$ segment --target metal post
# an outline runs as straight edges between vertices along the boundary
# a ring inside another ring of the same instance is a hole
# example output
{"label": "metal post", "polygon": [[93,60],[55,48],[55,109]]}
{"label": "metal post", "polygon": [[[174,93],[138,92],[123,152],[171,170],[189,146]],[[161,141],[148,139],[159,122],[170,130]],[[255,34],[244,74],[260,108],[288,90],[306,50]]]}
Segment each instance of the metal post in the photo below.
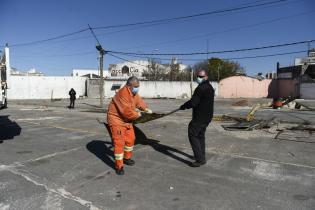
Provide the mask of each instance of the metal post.
{"label": "metal post", "polygon": [[103,66],[104,52],[102,49],[100,52],[100,90],[99,88],[100,94],[100,107],[102,108],[104,105],[104,85],[103,70]]}

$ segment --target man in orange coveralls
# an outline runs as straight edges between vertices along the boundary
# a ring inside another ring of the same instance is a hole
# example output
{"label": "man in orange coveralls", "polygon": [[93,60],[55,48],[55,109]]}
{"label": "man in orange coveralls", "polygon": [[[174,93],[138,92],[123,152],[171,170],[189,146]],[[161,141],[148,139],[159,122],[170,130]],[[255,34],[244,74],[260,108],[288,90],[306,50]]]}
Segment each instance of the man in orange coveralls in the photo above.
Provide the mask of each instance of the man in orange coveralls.
{"label": "man in orange coveralls", "polygon": [[133,77],[128,78],[126,85],[116,93],[109,105],[107,115],[107,121],[109,125],[111,130],[114,146],[115,166],[117,175],[123,175],[124,173],[123,165],[125,164],[131,166],[135,164],[135,161],[131,159],[135,138],[134,130],[132,122],[141,116],[141,112],[137,112],[136,109],[149,113],[153,113],[152,112],[138,94],[139,86],[139,81],[137,77],[131,76]]}

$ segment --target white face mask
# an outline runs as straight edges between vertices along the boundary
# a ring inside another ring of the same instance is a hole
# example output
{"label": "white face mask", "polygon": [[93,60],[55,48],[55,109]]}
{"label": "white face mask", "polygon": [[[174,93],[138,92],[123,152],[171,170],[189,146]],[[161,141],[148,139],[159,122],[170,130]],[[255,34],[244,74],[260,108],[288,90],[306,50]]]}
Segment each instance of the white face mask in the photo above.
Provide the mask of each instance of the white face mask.
{"label": "white face mask", "polygon": [[137,94],[139,91],[139,87],[133,87],[132,89],[132,93],[135,94]]}
{"label": "white face mask", "polygon": [[199,84],[201,84],[204,80],[204,78],[197,77],[196,83],[197,82]]}

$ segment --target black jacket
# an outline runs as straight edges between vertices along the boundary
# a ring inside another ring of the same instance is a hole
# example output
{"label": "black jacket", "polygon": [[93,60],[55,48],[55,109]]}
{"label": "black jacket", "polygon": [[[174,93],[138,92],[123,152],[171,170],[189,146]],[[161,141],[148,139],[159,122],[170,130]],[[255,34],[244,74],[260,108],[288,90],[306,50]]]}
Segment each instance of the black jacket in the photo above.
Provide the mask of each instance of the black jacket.
{"label": "black jacket", "polygon": [[201,123],[210,123],[212,119],[213,115],[214,91],[215,92],[212,86],[208,80],[204,81],[200,84],[198,86],[195,90],[191,99],[182,105],[184,109],[188,109],[193,108],[193,115],[192,119],[194,122]]}
{"label": "black jacket", "polygon": [[69,91],[70,99],[71,100],[75,100],[76,98],[76,91],[72,89]]}

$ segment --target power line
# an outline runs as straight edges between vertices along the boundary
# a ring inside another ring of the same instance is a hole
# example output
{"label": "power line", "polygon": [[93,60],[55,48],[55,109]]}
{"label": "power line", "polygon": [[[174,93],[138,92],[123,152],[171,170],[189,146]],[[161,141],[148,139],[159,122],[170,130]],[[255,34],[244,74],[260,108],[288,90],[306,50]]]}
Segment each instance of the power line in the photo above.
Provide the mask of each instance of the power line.
{"label": "power line", "polygon": [[[170,41],[159,42],[148,44],[138,45],[131,47],[126,48],[122,48],[119,50],[132,49],[142,47],[151,46],[162,45],[166,44],[179,42],[188,40],[195,39],[202,37],[208,37],[210,36],[224,33],[243,29],[248,28],[254,27],[283,20],[312,13],[314,14],[315,10],[310,10],[312,11],[308,11],[301,13],[294,14],[289,16],[285,16],[260,22],[255,23],[237,27],[224,30],[220,31],[211,32],[211,33],[200,34],[193,36],[185,37],[187,38],[178,39]],[[95,33],[95,35],[99,36],[103,36],[124,32],[149,27],[160,25],[164,24],[162,23],[157,23],[155,24],[147,25],[135,27],[127,29],[123,29],[104,33]],[[82,37],[74,38],[53,42],[55,43],[62,42],[66,42],[78,40],[82,39],[91,38],[91,36],[86,36]]]}
{"label": "power line", "polygon": [[84,52],[69,54],[59,54],[43,55],[32,55],[22,56],[24,55],[20,56],[14,56],[17,57],[25,58],[40,57],[65,57],[80,56],[93,54],[97,54],[96,53],[95,51],[86,51],[88,52]]}
{"label": "power line", "polygon": [[207,37],[224,33],[228,32],[235,31],[248,28],[256,27],[258,26],[283,20],[300,16],[309,14],[315,12],[315,10],[311,10],[306,12],[294,14],[289,16],[285,16],[273,19],[271,19],[264,21],[251,24],[240,26],[224,30],[220,31],[217,31],[209,33],[201,34],[184,38],[170,41],[159,42],[155,43],[139,45],[133,46],[134,47],[123,48],[120,50],[129,49],[139,48],[141,47],[154,46],[168,44],[173,44],[173,43],[185,41],[195,39],[202,37]]}
{"label": "power line", "polygon": [[265,46],[260,47],[248,48],[238,49],[230,50],[216,51],[204,52],[200,52],[180,53],[138,53],[132,52],[112,51],[106,51],[114,54],[131,55],[143,55],[152,56],[156,55],[165,56],[188,56],[197,55],[216,54],[230,53],[237,52],[249,51],[265,49],[282,47],[296,45],[314,42],[315,40],[307,40],[305,41],[295,42],[282,44]]}
{"label": "power line", "polygon": [[283,53],[269,54],[265,55],[249,56],[242,57],[228,58],[224,58],[224,60],[235,60],[250,59],[259,58],[272,57],[286,55],[295,54],[308,52],[305,50],[301,50],[303,51],[296,51]]}
{"label": "power line", "polygon": [[97,44],[101,46],[101,45],[98,39],[90,25],[88,24],[89,29],[93,36],[97,42]]}
{"label": "power line", "polygon": [[[232,8],[218,10],[202,13],[190,15],[171,18],[161,19],[156,20],[139,22],[126,24],[115,25],[90,28],[92,27],[82,29],[77,31],[61,35],[45,39],[23,43],[19,43],[10,45],[12,47],[27,46],[29,45],[38,44],[54,40],[63,38],[77,34],[93,29],[97,30],[98,29],[104,29],[117,28],[131,26],[150,24],[157,25],[167,22],[187,19],[204,16],[223,13],[241,10],[258,7],[269,5],[272,5],[288,1],[289,0],[278,0],[274,1],[262,3],[252,5],[244,6],[239,6]],[[260,1],[255,1],[254,3],[258,2],[262,2]],[[149,26],[145,26],[143,27],[147,27]],[[246,3],[249,4],[251,3]]]}
{"label": "power line", "polygon": [[217,10],[212,11],[208,12],[195,14],[191,15],[175,17],[171,18],[160,19],[149,21],[145,21],[133,23],[116,25],[107,26],[95,27],[92,29],[105,29],[114,28],[131,26],[148,24],[165,22],[176,21],[180,20],[187,19],[204,16],[229,12],[241,10],[258,7],[269,5],[274,5],[272,4],[280,3],[288,1],[289,0],[278,0],[274,1],[262,3],[252,5],[244,6],[240,6],[232,8]]}
{"label": "power line", "polygon": [[137,63],[124,58],[120,57],[116,55],[114,55],[110,53],[107,54],[111,56],[119,59],[125,61],[135,64],[139,66],[144,66],[142,67],[148,68],[148,66],[140,64]]}
{"label": "power line", "polygon": [[[286,55],[302,53],[308,52],[305,50],[301,50],[303,51],[296,51],[280,53],[271,54],[261,55],[252,56],[238,57],[225,58],[221,58],[219,59],[226,60],[235,60],[252,59],[259,58],[272,57]],[[162,60],[166,61],[167,60],[171,60],[171,59],[155,57],[135,56],[137,55],[124,55],[130,57],[142,58],[149,59]],[[179,60],[186,61],[202,61],[206,59],[192,59],[182,58],[178,58]],[[120,57],[120,59],[124,59],[122,58]],[[125,60],[127,61],[126,58]]]}
{"label": "power line", "polygon": [[84,29],[83,29],[73,32],[61,35],[49,38],[36,41],[29,42],[23,43],[14,44],[10,45],[10,47],[14,47],[25,46],[29,45],[38,44],[54,40],[64,38],[66,37],[75,35],[86,31],[90,29],[88,28]]}

